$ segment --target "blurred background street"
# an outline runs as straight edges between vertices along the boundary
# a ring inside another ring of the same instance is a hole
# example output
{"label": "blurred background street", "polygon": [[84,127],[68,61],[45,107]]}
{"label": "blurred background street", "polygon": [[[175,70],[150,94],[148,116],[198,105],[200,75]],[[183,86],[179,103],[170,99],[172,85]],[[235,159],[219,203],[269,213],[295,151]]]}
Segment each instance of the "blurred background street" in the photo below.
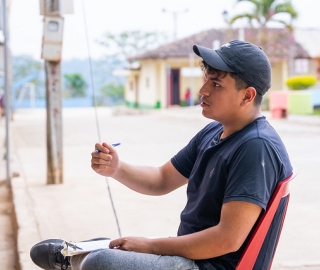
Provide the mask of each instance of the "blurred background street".
{"label": "blurred background street", "polygon": [[[97,140],[97,130],[93,108],[75,108],[63,110],[64,185],[46,185],[45,113],[43,109],[22,109],[17,111],[12,126],[12,147],[14,151],[12,158],[12,171],[19,176],[12,179],[13,200],[18,222],[18,252],[23,269],[35,269],[29,258],[29,250],[33,244],[47,238],[61,238],[76,241],[102,236],[118,237],[118,231],[108,195],[105,179],[94,173],[90,166],[91,153]],[[320,146],[318,142],[320,134],[320,118],[316,116],[292,116],[287,119],[272,119],[266,111],[267,117],[283,139],[294,165],[299,170],[299,174],[290,186],[292,194],[287,216],[274,262],[273,269],[320,269],[320,232],[318,228],[320,220],[319,178]],[[160,165],[168,160],[182,147],[186,144],[197,131],[210,121],[202,117],[200,107],[177,108],[156,111],[98,108],[98,114],[103,141],[122,143],[117,149],[121,158],[126,161],[136,164]],[[108,178],[119,219],[122,235],[153,236],[175,236],[179,222],[179,215],[186,202],[185,186],[165,196],[153,197],[138,194]],[[1,166],[1,174],[4,167],[3,160]]]}
{"label": "blurred background street", "polygon": [[[102,0],[3,0],[0,4],[0,249],[1,269],[18,270],[36,269],[28,256],[32,244],[47,238],[63,238],[74,241],[103,236],[117,238],[121,229],[122,235],[171,236],[176,234],[180,212],[186,203],[185,186],[163,197],[150,197],[134,193],[112,179],[105,179],[95,174],[90,167],[90,155],[99,139],[113,143],[122,142],[117,149],[122,159],[135,164],[160,165],[168,160],[210,121],[202,117],[198,92],[205,79],[199,64],[200,59],[191,51],[194,44],[216,49],[234,39],[244,40],[261,47],[268,57],[272,67],[272,81],[270,89],[263,99],[262,107],[267,117],[283,139],[292,161],[300,173],[291,185],[292,195],[285,224],[272,269],[320,270],[320,185],[318,180],[320,173],[320,0],[246,0],[227,0],[221,1],[195,0],[118,0],[113,2]],[[121,228],[116,224],[108,191],[109,182]]]}

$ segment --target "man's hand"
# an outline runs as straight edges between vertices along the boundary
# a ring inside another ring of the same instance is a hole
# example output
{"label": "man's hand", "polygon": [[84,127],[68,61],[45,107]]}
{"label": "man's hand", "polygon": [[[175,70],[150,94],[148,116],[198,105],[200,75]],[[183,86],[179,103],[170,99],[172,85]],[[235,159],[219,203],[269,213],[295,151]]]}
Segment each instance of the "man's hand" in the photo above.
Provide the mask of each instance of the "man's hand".
{"label": "man's hand", "polygon": [[93,170],[99,174],[104,176],[108,176],[112,177],[117,172],[119,165],[119,158],[115,148],[105,142],[101,144],[97,143],[95,145],[95,149],[99,150],[100,152],[99,153],[95,152],[90,153],[92,157],[91,162],[91,166]]}
{"label": "man's hand", "polygon": [[145,238],[141,237],[123,237],[111,241],[109,246],[111,249],[114,248],[127,251],[132,251],[142,253],[147,253],[152,254],[152,239]]}

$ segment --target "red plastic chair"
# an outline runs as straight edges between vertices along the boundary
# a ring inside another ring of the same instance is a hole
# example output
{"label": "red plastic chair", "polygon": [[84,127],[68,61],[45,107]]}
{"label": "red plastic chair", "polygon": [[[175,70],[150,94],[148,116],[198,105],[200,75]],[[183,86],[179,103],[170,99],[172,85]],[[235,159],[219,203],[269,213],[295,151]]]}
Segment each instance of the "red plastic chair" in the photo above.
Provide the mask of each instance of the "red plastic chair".
{"label": "red plastic chair", "polygon": [[[287,209],[290,196],[289,185],[290,181],[297,175],[297,171],[295,169],[292,174],[286,179],[280,182],[277,186],[267,206],[267,209],[261,217],[245,250],[237,266],[236,270],[246,270],[253,269],[254,265],[270,226],[280,202],[281,199],[288,196],[288,199],[285,207],[281,225],[277,241],[274,252],[275,253],[281,232]],[[270,269],[272,264],[273,258],[272,256],[268,269]]]}

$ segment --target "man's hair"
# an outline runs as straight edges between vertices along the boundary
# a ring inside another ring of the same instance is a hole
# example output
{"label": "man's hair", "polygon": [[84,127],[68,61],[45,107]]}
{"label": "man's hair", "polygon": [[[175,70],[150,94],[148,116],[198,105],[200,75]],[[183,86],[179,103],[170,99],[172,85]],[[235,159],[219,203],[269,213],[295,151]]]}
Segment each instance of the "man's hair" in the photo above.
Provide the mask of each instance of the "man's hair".
{"label": "man's hair", "polygon": [[[201,60],[200,62],[200,66],[206,77],[207,76],[210,74],[216,74],[216,78],[224,78],[228,73],[235,81],[235,86],[238,91],[239,91],[248,87],[250,87],[250,85],[246,82],[238,75],[237,74],[232,72],[228,72],[216,69],[207,64],[204,60]],[[261,105],[263,96],[256,92],[257,94],[254,100],[254,104],[255,106],[259,106]]]}

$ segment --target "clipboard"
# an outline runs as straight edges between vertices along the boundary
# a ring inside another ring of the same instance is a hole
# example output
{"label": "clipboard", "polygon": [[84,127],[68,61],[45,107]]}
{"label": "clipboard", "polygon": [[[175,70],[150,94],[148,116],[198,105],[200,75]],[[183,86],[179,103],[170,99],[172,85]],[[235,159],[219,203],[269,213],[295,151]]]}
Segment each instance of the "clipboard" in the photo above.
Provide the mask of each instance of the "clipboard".
{"label": "clipboard", "polygon": [[79,242],[75,242],[64,240],[63,240],[61,252],[63,256],[73,256],[75,255],[88,253],[95,250],[102,249],[109,249],[109,245],[111,241],[111,239],[107,239],[105,240],[98,240]]}

